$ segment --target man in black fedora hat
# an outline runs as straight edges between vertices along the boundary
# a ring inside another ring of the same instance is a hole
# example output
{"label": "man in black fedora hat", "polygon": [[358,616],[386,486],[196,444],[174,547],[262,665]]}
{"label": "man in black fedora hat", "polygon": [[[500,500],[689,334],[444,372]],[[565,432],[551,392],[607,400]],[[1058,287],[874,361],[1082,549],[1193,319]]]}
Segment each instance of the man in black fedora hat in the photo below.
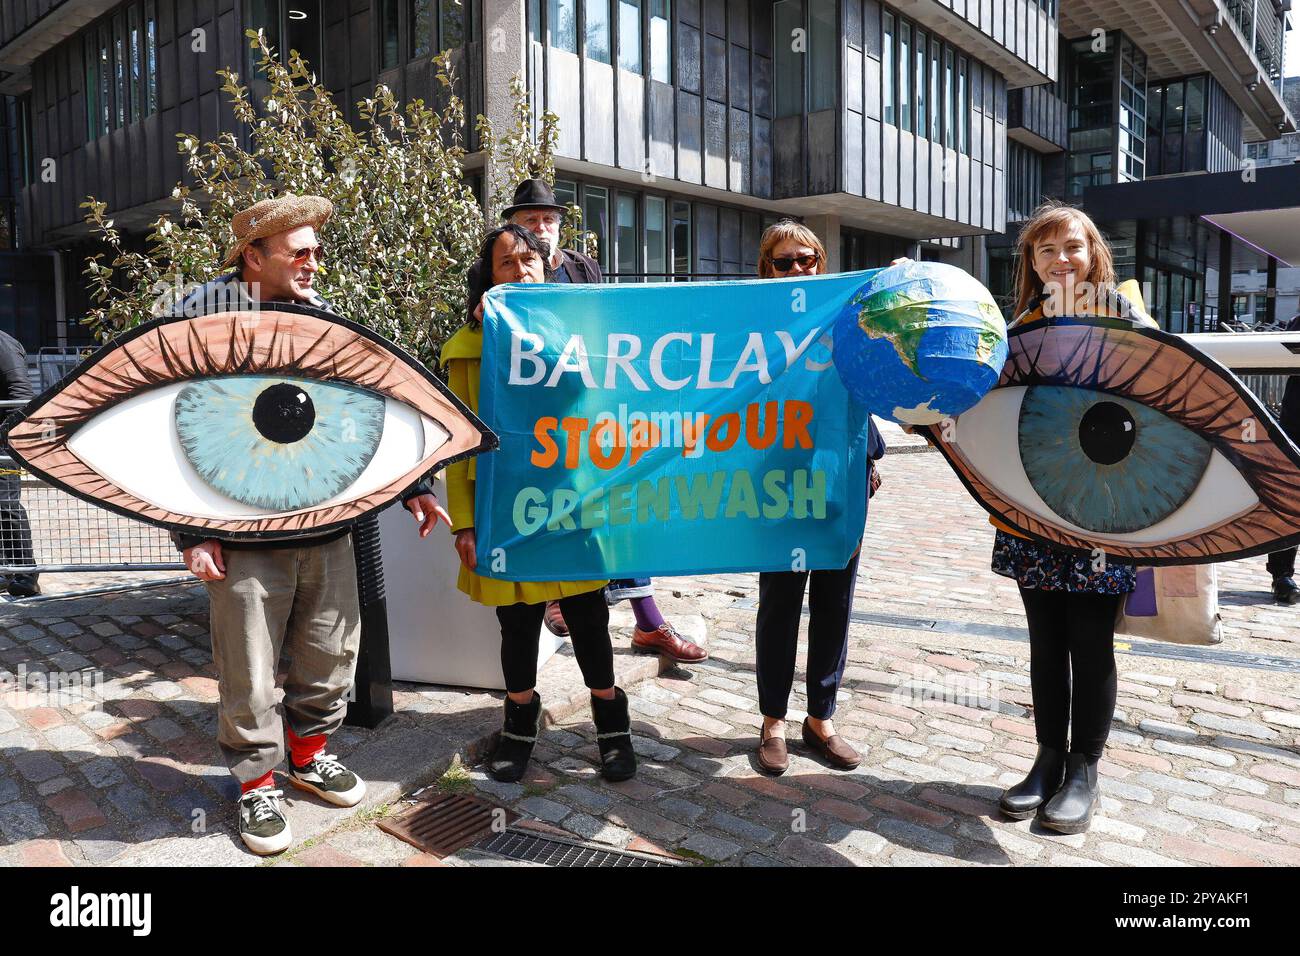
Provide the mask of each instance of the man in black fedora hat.
{"label": "man in black fedora hat", "polygon": [[[559,240],[564,205],[557,203],[551,186],[543,179],[531,178],[520,183],[515,191],[512,204],[501,211],[506,222],[521,225],[542,239],[550,253],[549,265],[554,275],[553,281],[564,283],[600,283],[603,278],[599,265],[594,259],[578,251],[560,247]],[[666,655],[678,662],[695,663],[707,658],[707,652],[700,646],[682,637],[673,626],[665,621],[654,600],[652,582],[647,578],[612,580],[605,590],[610,605],[627,598],[637,619],[632,643],[637,650]],[[479,259],[469,269],[467,309],[471,323],[482,321],[482,295],[491,284],[490,277],[483,277]],[[560,637],[568,633],[558,602],[549,602],[545,611],[544,621],[548,629]]]}

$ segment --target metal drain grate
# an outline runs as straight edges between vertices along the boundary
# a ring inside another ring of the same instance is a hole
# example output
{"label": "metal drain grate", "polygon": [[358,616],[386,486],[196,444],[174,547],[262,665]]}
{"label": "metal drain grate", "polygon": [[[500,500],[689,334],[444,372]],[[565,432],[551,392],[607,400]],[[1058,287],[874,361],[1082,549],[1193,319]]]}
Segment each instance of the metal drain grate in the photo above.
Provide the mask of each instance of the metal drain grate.
{"label": "metal drain grate", "polygon": [[513,859],[555,867],[671,867],[685,865],[670,860],[615,850],[608,850],[512,830],[485,837],[474,845],[474,849]]}
{"label": "metal drain grate", "polygon": [[439,857],[447,856],[495,831],[501,834],[510,823],[519,818],[519,814],[475,797],[458,794],[441,794],[421,801],[407,811],[391,819],[381,820],[378,824],[380,829],[426,852]]}

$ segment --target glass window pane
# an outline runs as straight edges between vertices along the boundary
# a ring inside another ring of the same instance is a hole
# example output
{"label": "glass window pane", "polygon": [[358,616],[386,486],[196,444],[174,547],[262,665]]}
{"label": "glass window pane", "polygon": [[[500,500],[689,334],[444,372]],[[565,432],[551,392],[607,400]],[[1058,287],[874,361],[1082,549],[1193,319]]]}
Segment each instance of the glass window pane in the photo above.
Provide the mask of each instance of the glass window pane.
{"label": "glass window pane", "polygon": [[158,25],[156,0],[150,0],[146,5],[146,103],[147,113],[151,115],[158,111]]}
{"label": "glass window pane", "polygon": [[774,6],[774,46],[775,74],[774,78],[775,110],[777,117],[797,115],[804,111],[803,76],[804,62],[802,48],[796,49],[797,39],[803,29],[803,9],[801,0],[779,0]]}
{"label": "glass window pane", "polygon": [[926,68],[929,45],[927,33],[917,30],[915,46],[915,82],[917,113],[917,120],[916,129],[919,134],[925,136],[929,127],[927,113],[927,101],[928,81],[926,73]]}
{"label": "glass window pane", "polygon": [[141,91],[143,68],[142,60],[143,50],[143,40],[140,21],[140,8],[134,5],[128,9],[129,82],[130,116],[131,122],[137,122],[141,117]]}
{"label": "glass window pane", "polygon": [[102,25],[99,29],[98,59],[99,57],[100,129],[101,134],[105,133],[112,127],[112,111],[111,102],[112,85],[111,44],[107,25]]}
{"label": "glass window pane", "polygon": [[958,80],[957,103],[958,114],[957,119],[958,151],[965,153],[969,151],[969,137],[970,107],[968,77],[968,60],[964,56],[958,60]]}
{"label": "glass window pane", "polygon": [[650,42],[651,74],[652,79],[665,83],[670,83],[672,78],[671,55],[671,0],[651,0],[650,11]]}
{"label": "glass window pane", "polygon": [[899,26],[899,96],[898,103],[900,128],[904,130],[912,130],[911,67],[911,25],[903,21]]}
{"label": "glass window pane", "polygon": [[585,6],[585,28],[586,56],[596,61],[608,64],[611,62],[609,0],[588,0]]}
{"label": "glass window pane", "polygon": [[954,117],[955,113],[954,92],[954,54],[951,48],[945,47],[944,74],[944,145],[951,148],[955,145],[955,138]]}
{"label": "glass window pane", "polygon": [[942,61],[941,42],[932,36],[929,47],[929,109],[931,116],[931,129],[929,137],[934,143],[942,143],[943,129],[941,106],[941,75],[940,65]]}
{"label": "glass window pane", "polygon": [[666,203],[662,197],[647,196],[645,202],[646,264],[646,282],[664,282],[668,271],[667,252]]}
{"label": "glass window pane", "polygon": [[115,100],[115,127],[126,125],[128,104],[127,87],[126,40],[125,20],[120,11],[113,22],[113,60]]}
{"label": "glass window pane", "polygon": [[466,39],[466,13],[463,0],[440,0],[440,24],[439,49],[444,50],[462,47]]}
{"label": "glass window pane", "polygon": [[626,193],[618,193],[616,201],[616,234],[617,273],[620,281],[635,282],[642,278],[637,275],[641,270],[639,265],[641,248],[637,232],[636,217],[636,196]]}
{"label": "glass window pane", "polygon": [[619,65],[622,69],[637,73],[642,72],[641,40],[641,0],[618,0],[618,39]]}
{"label": "glass window pane", "polygon": [[605,187],[585,186],[584,191],[583,212],[584,216],[583,229],[594,234],[596,241],[596,257],[603,271],[608,271],[609,265],[608,238],[609,234],[608,211],[608,195]]}
{"label": "glass window pane", "polygon": [[690,203],[686,201],[673,201],[673,271],[678,277],[678,281],[687,281],[692,270],[691,229],[691,210]]}
{"label": "glass window pane", "polygon": [[894,53],[895,34],[894,29],[894,17],[888,13],[883,14],[882,49],[882,93],[884,122],[892,124],[896,122],[895,112]]}
{"label": "glass window pane", "polygon": [[410,58],[414,59],[428,56],[433,53],[435,44],[434,23],[436,0],[410,0],[408,10],[411,37],[410,50]]}
{"label": "glass window pane", "polygon": [[835,0],[810,0],[809,73],[808,111],[832,109],[836,106],[838,85],[837,81],[840,50],[836,27],[837,5]]}
{"label": "glass window pane", "polygon": [[400,58],[399,37],[399,0],[380,0],[379,11],[380,64],[382,70],[394,69],[399,63]]}
{"label": "glass window pane", "polygon": [[577,54],[577,0],[549,0],[548,9],[548,21],[550,36],[550,45],[556,49]]}
{"label": "glass window pane", "polygon": [[286,45],[285,56],[291,50],[300,54],[310,70],[320,77],[322,62],[321,52],[322,34],[321,0],[294,0],[288,11]]}

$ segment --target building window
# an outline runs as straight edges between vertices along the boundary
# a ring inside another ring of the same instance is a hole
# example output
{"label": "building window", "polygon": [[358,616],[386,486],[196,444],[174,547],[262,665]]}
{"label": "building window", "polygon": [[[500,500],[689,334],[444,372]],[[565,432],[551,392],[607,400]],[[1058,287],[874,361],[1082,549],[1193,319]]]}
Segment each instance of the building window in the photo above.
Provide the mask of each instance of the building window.
{"label": "building window", "polygon": [[609,234],[608,213],[608,193],[604,187],[586,186],[583,191],[583,219],[584,229],[594,234],[596,242],[596,258],[603,271],[607,272],[609,268],[608,238]]}
{"label": "building window", "polygon": [[691,206],[689,202],[675,200],[672,205],[673,222],[672,227],[673,269],[677,281],[688,281],[692,272],[691,217]]}
{"label": "building window", "polygon": [[899,25],[898,78],[899,95],[898,100],[899,128],[906,131],[913,129],[912,119],[911,74],[911,25],[905,21],[901,21]]}
{"label": "building window", "polygon": [[811,112],[836,108],[838,93],[838,63],[840,52],[837,24],[837,3],[833,0],[810,0],[809,43],[808,110]]}
{"label": "building window", "polygon": [[632,194],[619,192],[616,199],[616,276],[619,281],[637,281],[640,277],[640,247],[636,217],[636,197]]}
{"label": "building window", "polygon": [[550,34],[550,46],[555,49],[574,54],[578,53],[577,40],[577,0],[548,0],[548,22]]}
{"label": "building window", "polygon": [[641,23],[642,9],[641,0],[618,0],[618,62],[621,69],[635,73],[642,73]]}
{"label": "building window", "polygon": [[646,282],[662,282],[668,280],[666,201],[663,197],[645,196]]}
{"label": "building window", "polygon": [[411,36],[410,59],[416,59],[431,55],[436,45],[435,19],[437,15],[437,0],[410,0],[410,32]]}
{"label": "building window", "polygon": [[927,100],[928,82],[926,66],[929,53],[929,44],[927,34],[922,31],[918,30],[916,35],[915,50],[915,83],[917,116],[916,129],[918,133],[923,136],[927,133],[929,126],[927,115]]}
{"label": "building window", "polygon": [[780,117],[799,115],[804,111],[803,78],[804,65],[802,48],[796,41],[803,28],[803,0],[779,0],[774,6],[774,72],[775,116]]}
{"label": "building window", "polygon": [[944,46],[944,119],[943,146],[955,149],[954,121],[955,111],[954,88],[954,64],[955,56],[952,48]]}
{"label": "building window", "polygon": [[590,0],[584,5],[585,27],[585,56],[593,60],[607,64],[611,64],[610,21],[609,0]]}
{"label": "building window", "polygon": [[141,120],[158,112],[157,17],[155,0],[136,0],[112,16],[101,21],[83,34],[82,47],[87,140],[94,140],[110,131]]}
{"label": "building window", "polygon": [[462,0],[440,0],[439,34],[439,46],[441,50],[458,48],[464,45],[469,36],[467,16],[468,10]]}
{"label": "building window", "polygon": [[672,83],[672,59],[671,0],[651,0],[649,12],[650,20],[649,40],[650,48],[650,74],[652,79],[664,83]]}
{"label": "building window", "polygon": [[966,57],[960,57],[958,61],[957,88],[957,150],[962,153],[968,153],[970,138],[970,117],[971,111],[968,80],[968,61]]}
{"label": "building window", "polygon": [[941,82],[942,42],[936,37],[932,37],[929,46],[929,111],[931,115],[931,128],[929,136],[932,142],[939,144],[943,142],[942,88]]}
{"label": "building window", "polygon": [[[399,65],[400,44],[399,15],[400,0],[380,0],[378,11],[378,29],[380,70],[391,70]],[[266,0],[256,0],[261,4]]]}
{"label": "building window", "polygon": [[882,49],[882,93],[884,122],[892,125],[896,123],[896,102],[894,76],[894,58],[895,22],[892,14],[885,12],[883,16]]}

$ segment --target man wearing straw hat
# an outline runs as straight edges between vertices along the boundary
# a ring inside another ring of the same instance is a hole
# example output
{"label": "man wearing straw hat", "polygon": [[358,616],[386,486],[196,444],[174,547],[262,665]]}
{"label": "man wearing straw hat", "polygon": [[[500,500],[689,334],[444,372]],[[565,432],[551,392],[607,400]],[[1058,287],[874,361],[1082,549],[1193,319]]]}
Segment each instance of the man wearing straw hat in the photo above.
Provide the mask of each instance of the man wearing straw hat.
{"label": "man wearing straw hat", "polygon": [[[289,744],[289,782],[341,807],[355,806],[365,794],[365,783],[326,750],[327,739],[342,723],[354,677],[361,627],[351,531],[346,528],[326,534],[255,542],[175,535],[187,567],[206,585],[210,600],[210,626],[214,660],[219,672],[218,743],[241,789],[238,805],[239,835],[255,854],[281,853],[293,840],[274,782],[274,770],[285,757],[285,735]],[[235,270],[199,288],[175,309],[178,319],[284,301],[334,311],[315,289],[315,278],[324,255],[318,232],[331,217],[333,206],[325,197],[287,195],[259,202],[233,217],[234,241],[223,264]],[[440,518],[451,523],[425,481],[408,490],[403,502],[420,523],[419,535],[428,536]],[[283,721],[276,708],[276,671],[282,647],[292,657],[284,687]]]}

